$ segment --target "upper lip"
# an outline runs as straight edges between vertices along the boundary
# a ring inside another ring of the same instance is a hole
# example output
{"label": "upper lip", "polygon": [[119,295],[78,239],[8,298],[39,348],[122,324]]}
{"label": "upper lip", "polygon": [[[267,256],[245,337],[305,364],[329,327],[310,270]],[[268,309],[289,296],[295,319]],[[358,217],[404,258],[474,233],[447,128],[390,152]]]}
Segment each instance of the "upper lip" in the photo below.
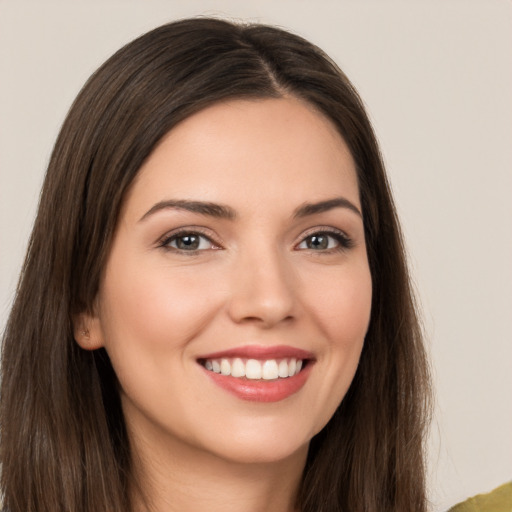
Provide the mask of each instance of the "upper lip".
{"label": "upper lip", "polygon": [[308,351],[290,346],[282,345],[272,346],[250,345],[246,345],[203,355],[198,360],[229,358],[241,358],[265,360],[268,359],[279,359],[292,358],[305,360],[306,359],[314,359],[314,354]]}

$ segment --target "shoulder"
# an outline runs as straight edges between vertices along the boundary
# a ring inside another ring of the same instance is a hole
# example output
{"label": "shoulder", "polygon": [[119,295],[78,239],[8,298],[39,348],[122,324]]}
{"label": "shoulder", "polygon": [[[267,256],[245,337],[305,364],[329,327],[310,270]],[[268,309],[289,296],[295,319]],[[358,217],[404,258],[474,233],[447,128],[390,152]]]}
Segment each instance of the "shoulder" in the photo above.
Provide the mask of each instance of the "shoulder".
{"label": "shoulder", "polygon": [[512,512],[512,482],[509,482],[486,494],[481,494],[473,497],[451,508],[448,512]]}

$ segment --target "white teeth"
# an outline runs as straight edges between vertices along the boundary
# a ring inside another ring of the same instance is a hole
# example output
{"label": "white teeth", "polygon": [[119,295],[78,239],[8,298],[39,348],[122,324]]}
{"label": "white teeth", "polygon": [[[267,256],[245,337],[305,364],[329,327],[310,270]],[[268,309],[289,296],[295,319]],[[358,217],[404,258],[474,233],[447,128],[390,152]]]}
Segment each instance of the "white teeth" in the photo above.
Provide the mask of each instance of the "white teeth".
{"label": "white teeth", "polygon": [[246,373],[246,370],[245,365],[241,359],[239,358],[235,358],[231,367],[231,375],[234,377],[244,377]]}
{"label": "white teeth", "polygon": [[288,364],[288,369],[289,375],[295,375],[296,369],[296,359],[294,358],[292,358]]}
{"label": "white teeth", "polygon": [[226,359],[222,359],[220,365],[220,373],[223,375],[230,375],[231,373],[231,366],[228,360]]}
{"label": "white teeth", "polygon": [[246,364],[246,377],[249,379],[261,379],[262,375],[262,366],[260,362],[260,361],[253,359],[249,359]]}
{"label": "white teeth", "polygon": [[262,361],[254,359],[249,359],[245,361],[241,358],[223,358],[221,359],[209,359],[204,361],[204,366],[207,370],[227,376],[231,376],[239,378],[246,377],[247,379],[256,380],[262,379],[267,380],[272,380],[291,377],[297,374],[301,371],[303,364],[303,360],[293,358],[280,360],[272,359]]}
{"label": "white teeth", "polygon": [[279,375],[278,374],[278,366],[276,361],[274,360],[268,360],[264,362],[262,369],[262,375],[263,379],[268,380],[277,379]]}
{"label": "white teeth", "polygon": [[286,360],[282,360],[279,364],[278,371],[278,376],[282,378],[287,378],[289,375],[288,368],[288,364]]}

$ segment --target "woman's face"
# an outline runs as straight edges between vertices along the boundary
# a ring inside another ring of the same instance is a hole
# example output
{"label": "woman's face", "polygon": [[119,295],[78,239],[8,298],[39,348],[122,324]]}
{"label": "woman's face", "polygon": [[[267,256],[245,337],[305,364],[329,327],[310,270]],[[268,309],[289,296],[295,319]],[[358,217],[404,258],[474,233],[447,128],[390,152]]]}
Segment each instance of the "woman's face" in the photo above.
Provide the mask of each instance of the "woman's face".
{"label": "woman's face", "polygon": [[369,320],[372,290],[355,167],[346,145],[330,121],[297,99],[234,100],[207,108],[178,125],[159,144],[142,167],[125,200],[93,314],[81,319],[90,336],[78,340],[86,348],[106,347],[119,381],[124,412],[130,434],[155,449],[194,450],[237,462],[274,461],[305,452],[311,438],[325,426],[344,397],[356,370]]}

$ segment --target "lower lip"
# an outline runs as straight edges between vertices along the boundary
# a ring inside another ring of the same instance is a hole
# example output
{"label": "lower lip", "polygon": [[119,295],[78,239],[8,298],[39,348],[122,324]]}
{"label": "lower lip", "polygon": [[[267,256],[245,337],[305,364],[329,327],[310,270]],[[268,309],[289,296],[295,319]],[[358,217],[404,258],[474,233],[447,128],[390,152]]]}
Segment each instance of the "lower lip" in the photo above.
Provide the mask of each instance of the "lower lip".
{"label": "lower lip", "polygon": [[269,380],[253,380],[222,375],[203,368],[211,380],[220,387],[242,400],[258,402],[278,402],[298,392],[304,385],[309,376],[313,364],[310,360],[307,365],[297,374],[292,377]]}

